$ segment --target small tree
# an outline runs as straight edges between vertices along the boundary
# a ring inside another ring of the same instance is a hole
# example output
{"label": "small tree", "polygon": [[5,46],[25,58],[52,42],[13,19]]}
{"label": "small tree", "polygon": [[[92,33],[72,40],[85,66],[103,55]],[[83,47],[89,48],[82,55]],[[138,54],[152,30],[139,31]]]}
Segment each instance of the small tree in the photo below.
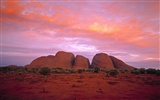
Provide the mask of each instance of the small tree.
{"label": "small tree", "polygon": [[51,71],[51,69],[47,67],[42,67],[39,72],[41,75],[50,75]]}

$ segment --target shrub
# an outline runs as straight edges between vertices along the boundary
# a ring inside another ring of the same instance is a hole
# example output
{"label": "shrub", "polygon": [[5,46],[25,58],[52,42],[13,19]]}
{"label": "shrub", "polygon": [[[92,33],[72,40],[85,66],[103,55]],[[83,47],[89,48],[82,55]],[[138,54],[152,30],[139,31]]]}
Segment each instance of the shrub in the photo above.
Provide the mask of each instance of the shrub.
{"label": "shrub", "polygon": [[99,73],[100,69],[99,67],[95,67],[94,69],[94,73]]}
{"label": "shrub", "polygon": [[31,68],[30,72],[31,70],[31,73],[37,73],[35,72],[39,69],[35,68]]}
{"label": "shrub", "polygon": [[135,75],[140,74],[140,71],[136,69],[135,69],[131,70],[132,75],[133,74],[137,74]]}
{"label": "shrub", "polygon": [[76,73],[76,72],[73,68],[72,70],[71,68],[70,73]]}
{"label": "shrub", "polygon": [[156,74],[156,69],[150,68],[146,70],[147,74]]}
{"label": "shrub", "polygon": [[156,70],[156,75],[159,76],[160,76],[160,70]]}
{"label": "shrub", "polygon": [[125,72],[129,72],[129,70],[125,69]]}
{"label": "shrub", "polygon": [[83,71],[83,69],[78,69],[77,71],[78,73],[82,73]]}
{"label": "shrub", "polygon": [[139,71],[141,74],[145,74],[145,68],[140,68]]}
{"label": "shrub", "polygon": [[42,67],[39,72],[41,75],[50,75],[51,71],[51,69],[47,67]]}
{"label": "shrub", "polygon": [[111,76],[115,76],[119,73],[118,70],[114,69],[113,69],[109,71],[109,75]]}
{"label": "shrub", "polygon": [[52,72],[55,73],[61,73],[68,72],[68,69],[64,70],[63,68],[58,67],[56,68],[52,68]]}
{"label": "shrub", "polygon": [[118,70],[121,72],[119,73],[123,73],[127,72],[123,69]]}
{"label": "shrub", "polygon": [[88,70],[84,70],[87,72],[93,72],[93,69],[86,69]]}

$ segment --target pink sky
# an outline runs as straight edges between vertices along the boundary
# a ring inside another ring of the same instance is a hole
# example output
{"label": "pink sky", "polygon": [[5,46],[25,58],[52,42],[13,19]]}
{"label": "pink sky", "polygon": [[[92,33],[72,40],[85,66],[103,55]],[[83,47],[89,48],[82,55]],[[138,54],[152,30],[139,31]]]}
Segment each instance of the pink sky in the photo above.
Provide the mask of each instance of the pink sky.
{"label": "pink sky", "polygon": [[[1,3],[1,56],[1,65],[8,65],[12,64],[17,65],[25,65],[30,63],[34,59],[40,56],[54,55],[58,51],[65,51],[72,52],[76,55],[77,54],[83,55],[91,60],[96,53],[103,52],[116,57],[126,62],[139,62],[152,65],[150,67],[160,68],[159,62],[160,60],[159,45],[159,39],[160,35],[159,30],[159,10],[160,2],[157,0],[144,0],[140,1],[132,0],[118,0],[117,2],[113,2],[116,0],[106,0],[101,1],[95,0],[88,0],[84,1],[74,0],[56,0],[58,1],[50,0],[37,0],[20,0],[16,1],[6,0],[2,0]],[[137,65],[132,63],[133,66],[140,67]],[[147,67],[142,65],[141,67]],[[153,65],[151,64],[156,61]]]}

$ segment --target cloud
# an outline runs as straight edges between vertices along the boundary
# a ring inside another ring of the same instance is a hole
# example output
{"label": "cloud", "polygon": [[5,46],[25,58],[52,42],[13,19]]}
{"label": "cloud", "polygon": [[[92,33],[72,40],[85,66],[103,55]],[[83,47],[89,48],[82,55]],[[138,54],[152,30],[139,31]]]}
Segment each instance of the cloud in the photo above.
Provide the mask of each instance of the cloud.
{"label": "cloud", "polygon": [[91,59],[97,53],[101,52],[105,52],[109,54],[117,57],[125,61],[136,61],[143,60],[149,58],[159,59],[159,36],[160,38],[159,29],[159,4],[156,2],[39,2],[29,1],[27,2],[2,2],[2,14],[1,18],[2,24],[2,34],[3,38],[2,42],[3,52],[3,56],[7,55],[14,56],[11,54],[17,54],[22,56],[26,54],[31,55],[37,52],[36,55],[53,53],[54,55],[57,51],[61,50],[73,52],[76,54],[81,54]]}

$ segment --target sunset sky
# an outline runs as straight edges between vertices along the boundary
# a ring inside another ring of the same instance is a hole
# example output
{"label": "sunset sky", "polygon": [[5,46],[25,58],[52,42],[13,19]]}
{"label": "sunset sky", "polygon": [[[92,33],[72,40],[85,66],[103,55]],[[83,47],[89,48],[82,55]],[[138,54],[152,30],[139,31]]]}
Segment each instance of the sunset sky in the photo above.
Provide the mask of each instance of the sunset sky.
{"label": "sunset sky", "polygon": [[79,54],[84,56],[92,60],[93,56],[97,53],[103,52],[116,57],[122,60],[127,63],[136,67],[146,67],[160,68],[159,37],[160,39],[159,24],[159,16],[160,2],[157,0],[103,0],[55,0],[36,0],[1,0],[1,62],[1,66],[8,65],[25,65],[30,63],[34,59],[41,56],[54,55],[58,51],[66,51],[74,53],[75,55]]}

